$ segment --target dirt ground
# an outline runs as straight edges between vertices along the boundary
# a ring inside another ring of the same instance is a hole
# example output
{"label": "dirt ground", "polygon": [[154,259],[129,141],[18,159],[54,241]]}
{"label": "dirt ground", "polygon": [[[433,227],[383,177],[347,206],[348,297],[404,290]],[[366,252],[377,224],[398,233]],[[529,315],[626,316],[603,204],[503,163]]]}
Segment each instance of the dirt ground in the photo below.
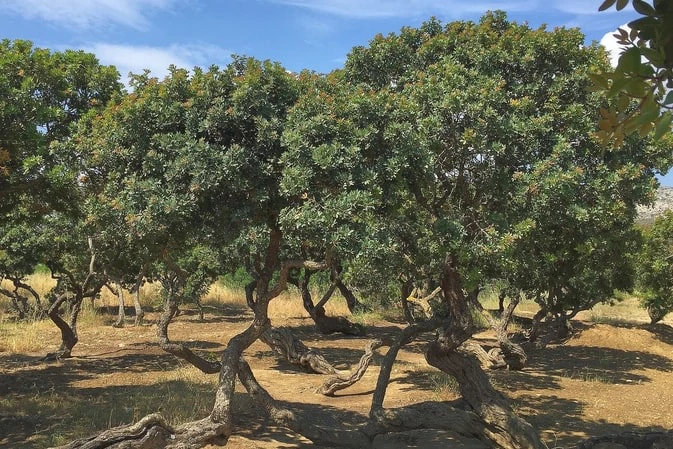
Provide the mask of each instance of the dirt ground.
{"label": "dirt ground", "polygon": [[[156,341],[154,325],[117,329],[103,325],[80,329],[80,340],[72,359],[46,363],[39,360],[44,353],[22,354],[0,353],[0,448],[40,448],[62,443],[89,431],[81,423],[93,422],[101,428],[117,425],[161,409],[162,413],[205,416],[212,404],[214,376],[205,376],[161,351]],[[630,430],[673,430],[673,328],[664,323],[657,326],[576,322],[577,333],[562,345],[553,345],[533,354],[531,365],[522,372],[504,371],[491,373],[494,384],[512,399],[516,411],[538,428],[550,448],[569,448],[585,437]],[[331,398],[314,393],[326,377],[307,373],[277,358],[263,343],[257,342],[245,354],[258,380],[273,396],[301,416],[321,425],[346,427],[363,421],[368,411],[384,348],[380,349],[369,370],[361,382]],[[451,400],[459,398],[452,383],[424,362],[423,351],[429,335],[401,350],[384,404],[393,407],[428,400]],[[367,337],[322,336],[316,333],[310,319],[292,318],[273,322],[275,326],[290,326],[307,345],[318,350],[339,369],[347,370],[358,362],[368,338],[394,334],[402,324],[381,321],[369,322]],[[311,442],[289,431],[271,426],[249,401],[240,385],[237,394],[236,429],[226,448],[314,448]],[[244,329],[250,316],[245,311],[238,311],[237,315],[209,316],[201,323],[194,314],[183,314],[170,328],[171,338],[204,353],[221,350],[230,337]],[[489,333],[476,336],[486,344],[491,344]]]}

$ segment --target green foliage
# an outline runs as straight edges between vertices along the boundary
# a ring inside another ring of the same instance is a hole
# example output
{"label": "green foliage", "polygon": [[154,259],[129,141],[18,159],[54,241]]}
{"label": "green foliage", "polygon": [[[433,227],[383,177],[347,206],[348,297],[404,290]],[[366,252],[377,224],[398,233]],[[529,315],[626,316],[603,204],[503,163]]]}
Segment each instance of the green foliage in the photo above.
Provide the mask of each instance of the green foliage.
{"label": "green foliage", "polygon": [[657,218],[652,226],[642,231],[643,237],[642,249],[636,262],[640,287],[643,293],[643,305],[648,311],[653,323],[662,320],[664,316],[673,311],[673,212],[667,211]]}
{"label": "green foliage", "polygon": [[238,267],[235,271],[221,275],[219,278],[219,282],[225,286],[230,288],[237,289],[243,289],[246,285],[252,281],[252,278],[248,272],[245,267]]}
{"label": "green foliage", "polygon": [[434,19],[417,29],[403,28],[399,35],[376,36],[367,47],[353,48],[344,70],[315,81],[293,109],[283,138],[288,150],[282,159],[285,167],[281,187],[291,203],[281,217],[289,217],[308,245],[320,243],[350,261],[348,279],[357,286],[388,285],[408,278],[436,285],[446,268],[447,254],[457,263],[464,288],[470,291],[500,278],[558,312],[585,308],[596,302],[609,300],[614,288],[628,289],[630,281],[624,255],[629,253],[636,205],[650,200],[655,188],[653,173],[668,168],[670,153],[665,145],[652,145],[637,135],[625,141],[618,151],[605,155],[593,133],[603,98],[586,90],[590,83],[588,72],[606,62],[598,46],[584,47],[582,34],[575,29],[537,30],[508,21],[503,13],[489,13],[479,23],[455,22],[443,26]]}
{"label": "green foliage", "polygon": [[35,203],[34,208],[47,203],[64,207],[68,205],[67,180],[63,175],[63,168],[49,150],[50,144],[67,138],[71,132],[71,126],[90,110],[104,106],[110,98],[121,91],[121,84],[118,80],[118,73],[114,67],[100,65],[94,55],[78,51],[52,52],[46,49],[34,48],[31,42],[5,40],[0,41],[0,211],[5,212],[18,204],[28,202]]}
{"label": "green foliage", "polygon": [[[598,135],[605,144],[610,142],[616,147],[620,146],[626,135],[637,132],[644,136],[653,131],[654,138],[658,139],[671,132],[671,125],[673,121],[673,44],[673,2],[669,0],[655,0],[651,2],[643,0],[632,0],[633,7],[642,17],[628,23],[630,31],[620,28],[614,36],[619,44],[624,47],[615,70],[604,69],[591,75],[594,84],[592,89],[604,92],[607,96],[617,100],[612,106],[601,110]],[[602,11],[616,5],[617,11],[625,8],[629,2],[625,0],[605,0],[598,9]]]}

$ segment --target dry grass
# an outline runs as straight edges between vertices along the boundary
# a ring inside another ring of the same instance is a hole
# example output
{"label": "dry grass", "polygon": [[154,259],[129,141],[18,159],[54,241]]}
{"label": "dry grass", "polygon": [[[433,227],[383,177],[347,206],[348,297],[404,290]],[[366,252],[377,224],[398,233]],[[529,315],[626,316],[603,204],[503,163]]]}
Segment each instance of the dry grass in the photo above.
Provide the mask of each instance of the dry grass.
{"label": "dry grass", "polygon": [[10,321],[0,322],[0,353],[21,354],[33,354],[42,351],[46,348],[55,346],[58,342],[59,335],[57,330],[52,322],[48,320],[26,322],[12,322]]}
{"label": "dry grass", "polygon": [[73,389],[57,389],[37,384],[31,387],[32,393],[20,396],[14,395],[0,398],[0,409],[9,416],[14,416],[31,423],[35,417],[42,417],[35,431],[23,447],[42,447],[62,445],[70,441],[116,426],[136,421],[146,415],[161,410],[162,415],[173,425],[201,418],[209,413],[212,408],[214,385],[218,377],[204,375],[192,367],[180,367],[176,369],[141,373],[148,376],[145,382],[138,382],[138,372],[128,376],[118,372],[101,390],[101,385],[80,385],[74,381]]}
{"label": "dry grass", "polygon": [[[621,301],[617,302],[613,305],[605,304],[600,304],[596,306],[589,311],[580,312],[577,318],[591,321],[596,323],[613,324],[626,324],[624,323],[636,324],[649,323],[650,321],[647,311],[640,306],[639,298],[630,295],[624,297]],[[663,322],[673,323],[673,314],[669,314]]]}
{"label": "dry grass", "polygon": [[[309,315],[303,307],[301,295],[296,289],[291,288],[272,300],[269,305],[269,318],[274,319],[309,318]],[[228,306],[235,309],[247,309],[247,304],[245,298],[245,292],[241,289],[233,289],[218,283],[211,285],[209,292],[202,300],[203,304],[214,306]],[[341,295],[335,293],[333,297],[326,304],[325,308],[328,315],[349,315],[350,313],[345,300]],[[321,296],[322,292],[314,291],[312,293],[315,303]]]}

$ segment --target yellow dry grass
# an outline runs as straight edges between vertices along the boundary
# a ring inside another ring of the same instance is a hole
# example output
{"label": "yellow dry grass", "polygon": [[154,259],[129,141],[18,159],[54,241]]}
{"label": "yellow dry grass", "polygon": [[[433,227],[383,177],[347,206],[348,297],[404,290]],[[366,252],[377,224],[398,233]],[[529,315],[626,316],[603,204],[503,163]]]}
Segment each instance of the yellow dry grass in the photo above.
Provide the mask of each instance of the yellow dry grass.
{"label": "yellow dry grass", "polygon": [[[296,289],[291,288],[272,300],[269,305],[269,316],[271,319],[308,318],[309,316],[303,306],[301,295]],[[247,308],[245,293],[242,289],[233,289],[216,282],[210,287],[209,291],[203,299],[202,302],[209,305],[217,306],[219,305],[245,309]],[[344,298],[336,293],[327,303],[325,308],[328,315],[349,315],[350,313]],[[320,299],[322,292],[314,291],[312,294],[316,303]]]}

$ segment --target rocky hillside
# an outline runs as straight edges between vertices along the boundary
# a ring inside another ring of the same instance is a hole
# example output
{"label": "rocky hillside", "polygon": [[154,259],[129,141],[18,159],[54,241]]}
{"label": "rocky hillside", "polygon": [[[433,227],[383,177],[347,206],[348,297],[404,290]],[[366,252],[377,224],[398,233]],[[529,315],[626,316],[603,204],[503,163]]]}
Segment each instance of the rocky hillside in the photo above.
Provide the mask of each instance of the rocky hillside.
{"label": "rocky hillside", "polygon": [[651,223],[655,218],[666,210],[673,209],[673,187],[660,187],[655,204],[651,207],[639,207],[639,215],[638,222],[643,223]]}

